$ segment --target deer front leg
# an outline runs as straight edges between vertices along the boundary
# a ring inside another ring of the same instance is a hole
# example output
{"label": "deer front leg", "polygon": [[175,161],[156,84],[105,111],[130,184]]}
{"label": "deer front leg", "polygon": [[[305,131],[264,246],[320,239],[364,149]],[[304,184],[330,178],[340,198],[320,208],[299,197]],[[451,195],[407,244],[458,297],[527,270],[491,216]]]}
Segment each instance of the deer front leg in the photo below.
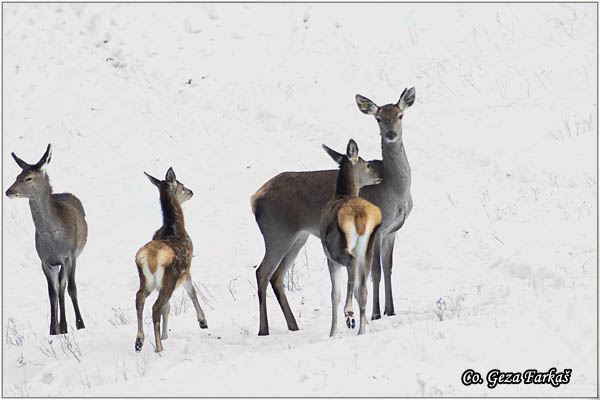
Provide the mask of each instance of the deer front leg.
{"label": "deer front leg", "polygon": [[135,345],[135,351],[137,352],[141,351],[145,338],[143,330],[143,310],[146,297],[151,293],[145,290],[142,286],[138,291],[136,295],[136,305],[138,328],[137,335]]}
{"label": "deer front leg", "polygon": [[67,322],[66,322],[65,299],[65,292],[67,281],[67,271],[69,270],[70,264],[68,259],[65,259],[62,264],[60,269],[58,278],[59,282],[59,295],[60,319],[59,330],[62,335],[68,332]]}
{"label": "deer front leg", "polygon": [[197,319],[199,323],[201,329],[205,329],[209,327],[208,326],[206,318],[197,298],[196,292],[189,273],[184,282],[184,287],[194,306],[197,314]]}
{"label": "deer front leg", "polygon": [[72,255],[70,261],[71,259],[71,265],[68,271],[68,293],[71,299],[75,313],[76,321],[76,326],[77,330],[85,328],[85,327],[78,304],[77,289],[75,281],[76,259],[74,255]]}
{"label": "deer front leg", "polygon": [[50,329],[50,335],[55,335],[59,334],[59,328],[57,319],[58,311],[58,296],[59,288],[58,267],[52,266],[43,262],[42,263],[42,268],[44,273],[47,280],[51,314]]}
{"label": "deer front leg", "polygon": [[373,293],[373,302],[372,315],[371,319],[376,320],[381,318],[380,307],[379,295],[379,291],[381,276],[381,241],[379,237],[376,237],[373,247],[373,255],[371,258],[371,263],[372,267],[371,270]]}
{"label": "deer front leg", "polygon": [[392,292],[392,286],[391,279],[393,259],[393,252],[396,235],[392,234],[385,238],[382,244],[382,248],[383,254],[382,253],[383,268],[385,288],[385,306],[384,315],[391,316],[395,315]]}

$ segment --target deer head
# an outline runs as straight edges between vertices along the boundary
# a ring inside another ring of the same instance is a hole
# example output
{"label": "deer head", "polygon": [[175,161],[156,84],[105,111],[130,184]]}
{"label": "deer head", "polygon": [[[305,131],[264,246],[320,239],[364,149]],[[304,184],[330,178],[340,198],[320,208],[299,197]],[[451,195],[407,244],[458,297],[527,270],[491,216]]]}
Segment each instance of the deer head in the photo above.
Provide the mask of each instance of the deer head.
{"label": "deer head", "polygon": [[176,180],[176,177],[173,169],[170,167],[167,172],[164,180],[160,180],[152,176],[145,172],[144,173],[148,178],[152,184],[156,186],[161,192],[164,191],[170,194],[176,198],[180,204],[181,204],[188,200],[193,196],[193,192],[189,189],[185,187],[182,183]]}
{"label": "deer head", "polygon": [[48,144],[46,151],[42,157],[37,163],[32,165],[27,163],[21,159],[13,152],[11,155],[22,170],[13,183],[6,192],[6,196],[10,198],[26,198],[30,199],[38,197],[43,189],[49,186],[49,181],[45,171],[46,165],[50,162],[52,154],[51,144]]}
{"label": "deer head", "polygon": [[374,102],[367,98],[358,94],[356,96],[356,102],[360,111],[368,115],[373,115],[376,119],[380,129],[380,133],[384,141],[388,143],[393,143],[401,139],[402,135],[402,120],[404,110],[413,105],[415,98],[415,87],[404,90],[396,104],[389,104],[379,107]]}
{"label": "deer head", "polygon": [[341,154],[325,145],[322,145],[323,148],[332,159],[342,168],[343,164],[348,164],[352,166],[352,169],[357,180],[358,188],[369,185],[381,183],[382,179],[382,169],[381,162],[377,160],[370,161],[366,161],[361,158],[358,153],[358,147],[356,143],[353,139],[350,139],[347,146],[346,154]]}

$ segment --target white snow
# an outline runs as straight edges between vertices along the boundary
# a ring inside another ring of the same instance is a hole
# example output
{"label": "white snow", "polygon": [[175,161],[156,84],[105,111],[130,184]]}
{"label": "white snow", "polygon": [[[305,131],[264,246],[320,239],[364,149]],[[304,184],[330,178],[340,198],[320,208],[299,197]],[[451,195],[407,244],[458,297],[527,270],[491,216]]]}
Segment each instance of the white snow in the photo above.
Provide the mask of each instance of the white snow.
{"label": "white snow", "polygon": [[[56,192],[72,192],[83,201],[89,226],[88,245],[78,260],[77,283],[86,330],[75,331],[72,307],[67,299],[68,335],[49,337],[49,308],[46,284],[34,246],[34,228],[27,201],[3,199],[3,390],[4,396],[438,396],[597,396],[597,8],[594,4],[14,4],[3,4],[3,191],[20,171],[10,156],[11,150],[30,163],[39,160],[48,142],[55,146],[48,172]],[[249,197],[266,181],[281,171],[335,168],[320,143],[341,150],[352,136],[366,159],[381,158],[377,124],[358,110],[353,97],[358,92],[381,105],[397,101],[403,88],[416,86],[416,104],[405,113],[403,138],[412,169],[414,209],[395,241],[393,284],[396,315],[371,322],[367,336],[345,331],[330,339],[330,280],[321,246],[314,237],[301,252],[288,280],[288,296],[301,330],[290,333],[271,289],[267,294],[271,336],[258,338],[258,306],[254,266],[263,259],[263,241],[250,209]],[[183,206],[188,231],[194,243],[192,274],[210,329],[199,329],[193,306],[181,288],[172,299],[169,337],[160,356],[153,352],[150,311],[155,295],[147,300],[145,314],[146,345],[140,354],[134,352],[136,325],[134,301],[139,282],[133,255],[162,224],[157,191],[141,172],[163,177],[169,166],[196,195]],[[552,367],[573,369],[571,383],[556,388],[546,385],[463,386],[460,381],[463,370],[546,371]]]}

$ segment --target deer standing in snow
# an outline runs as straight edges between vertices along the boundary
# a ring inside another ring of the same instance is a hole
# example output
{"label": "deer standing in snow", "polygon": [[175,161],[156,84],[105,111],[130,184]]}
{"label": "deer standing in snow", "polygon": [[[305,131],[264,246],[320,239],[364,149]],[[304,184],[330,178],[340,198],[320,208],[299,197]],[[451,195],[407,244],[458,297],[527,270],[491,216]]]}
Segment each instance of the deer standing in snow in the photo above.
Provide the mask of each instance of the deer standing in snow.
{"label": "deer standing in snow", "polygon": [[354,321],[352,309],[352,294],[353,290],[358,301],[360,312],[360,321],[359,336],[365,332],[366,324],[366,316],[365,311],[367,299],[366,281],[370,273],[376,234],[381,224],[382,216],[380,209],[370,202],[358,196],[360,187],[381,183],[381,166],[379,162],[367,162],[358,156],[358,146],[352,138],[348,143],[345,156],[323,145],[323,147],[330,157],[339,164],[339,169],[334,197],[323,207],[320,222],[320,236],[324,251],[327,257],[332,286],[331,298],[332,302],[332,321],[330,336],[335,334],[337,326],[337,313],[340,299],[339,276],[340,266],[346,266],[348,274],[345,312],[347,327],[354,328]]}
{"label": "deer standing in snow", "polygon": [[[35,238],[36,250],[42,263],[42,269],[47,280],[51,314],[50,335],[68,333],[65,311],[65,290],[68,285],[68,292],[73,304],[76,317],[76,328],[82,330],[85,326],[79,309],[75,279],[76,260],[82,251],[86,243],[88,229],[82,204],[78,198],[69,193],[62,193],[54,194],[45,169],[52,156],[52,149],[49,143],[43,157],[36,163],[32,165],[25,162],[13,153],[11,155],[22,170],[14,182],[6,192],[6,196],[10,198],[29,198],[29,204],[35,227]],[[60,322],[57,320],[60,306]]]}
{"label": "deer standing in snow", "polygon": [[[146,297],[154,290],[159,290],[158,297],[152,308],[152,318],[157,352],[161,352],[163,348],[161,340],[168,339],[168,318],[170,309],[169,300],[174,290],[182,283],[195,308],[200,328],[204,329],[208,327],[206,319],[198,301],[196,293],[191,277],[190,270],[193,247],[192,242],[185,229],[183,213],[181,204],[193,197],[193,192],[177,181],[173,169],[169,168],[166,174],[165,180],[160,180],[144,172],[152,184],[159,189],[163,221],[162,227],[154,233],[153,239],[141,248],[136,254],[135,258],[140,280],[140,287],[136,295],[136,304],[138,327],[135,348],[137,352],[141,351],[145,337],[143,330],[143,310]],[[160,325],[162,315],[162,337],[160,333]]]}
{"label": "deer standing in snow", "polygon": [[[266,301],[266,290],[270,282],[285,317],[288,329],[294,331],[299,329],[290,307],[283,286],[284,277],[311,234],[320,237],[319,231],[321,211],[335,193],[337,170],[322,170],[320,171],[284,172],[267,181],[251,198],[251,206],[265,243],[265,254],[256,272],[260,315],[259,335],[269,335]],[[415,88],[404,90],[396,103],[379,106],[365,97],[356,94],[356,104],[361,112],[375,117],[381,137],[383,182],[378,185],[367,185],[360,190],[360,196],[378,206],[382,213],[382,223],[374,248],[372,272],[373,286],[373,298],[372,319],[380,319],[379,287],[383,268],[385,287],[385,307],[384,314],[390,316],[395,314],[391,287],[392,257],[397,232],[404,224],[413,207],[410,190],[411,182],[411,172],[402,139],[402,121],[404,111],[415,102]]]}

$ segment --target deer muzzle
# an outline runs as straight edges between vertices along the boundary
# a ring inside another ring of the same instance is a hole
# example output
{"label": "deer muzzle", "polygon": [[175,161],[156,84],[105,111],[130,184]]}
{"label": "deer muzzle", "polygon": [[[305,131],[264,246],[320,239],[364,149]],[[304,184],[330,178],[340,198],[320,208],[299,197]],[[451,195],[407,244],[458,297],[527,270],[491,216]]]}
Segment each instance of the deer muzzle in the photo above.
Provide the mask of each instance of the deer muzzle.
{"label": "deer muzzle", "polygon": [[6,194],[7,197],[12,199],[13,198],[18,198],[19,196],[19,194],[13,190],[13,188],[12,187],[8,189],[5,194]]}
{"label": "deer muzzle", "polygon": [[388,131],[384,134],[384,138],[389,142],[394,142],[399,137],[397,133],[395,131],[391,130],[389,131]]}

